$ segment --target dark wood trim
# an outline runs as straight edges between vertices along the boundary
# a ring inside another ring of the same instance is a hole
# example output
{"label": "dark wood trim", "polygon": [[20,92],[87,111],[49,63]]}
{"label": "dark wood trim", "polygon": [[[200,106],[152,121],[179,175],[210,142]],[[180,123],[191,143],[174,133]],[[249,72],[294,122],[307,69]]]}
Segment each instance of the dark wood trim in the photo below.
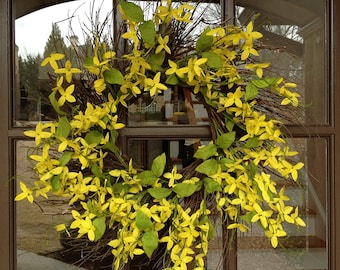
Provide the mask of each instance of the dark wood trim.
{"label": "dark wood trim", "polygon": [[[294,1],[268,0],[237,0],[238,5],[253,9],[262,14],[267,15],[271,17],[278,18],[282,18],[285,22],[289,21],[293,24],[295,24],[299,26],[303,26],[314,19],[318,15],[311,9],[301,6],[297,2],[299,1]],[[320,4],[324,4],[324,2],[320,0]],[[323,6],[319,9],[323,10]],[[301,16],[302,13],[305,16]]]}
{"label": "dark wood trim", "polygon": [[340,130],[340,70],[339,66],[340,56],[340,17],[337,15],[340,14],[340,3],[336,0],[332,0],[329,4],[329,8],[330,26],[329,31],[330,35],[329,44],[329,59],[330,67],[329,78],[330,86],[334,99],[332,106],[333,113],[332,115],[332,121],[334,124],[334,136],[332,139],[330,153],[331,157],[329,166],[330,168],[329,175],[330,179],[329,186],[329,240],[328,246],[329,250],[329,269],[334,270],[339,269],[340,265],[340,236],[339,232],[340,218],[340,198],[339,194],[340,190]]}
{"label": "dark wood trim", "polygon": [[12,165],[10,162],[10,146],[8,138],[10,104],[9,94],[11,93],[12,85],[12,60],[11,58],[13,50],[12,41],[12,17],[11,13],[12,7],[12,1],[6,0],[0,0],[0,34],[1,38],[0,45],[0,103],[0,124],[1,122],[0,137],[0,192],[1,218],[0,227],[0,236],[1,242],[0,246],[1,262],[1,269],[8,270],[15,269],[15,263],[16,255],[15,251],[14,224],[14,212],[13,189],[13,183],[10,179],[10,166]]}
{"label": "dark wood trim", "polygon": [[127,127],[120,131],[120,136],[131,138],[160,139],[166,140],[171,139],[175,139],[196,138],[196,137],[203,138],[211,138],[211,132],[209,126],[193,126],[189,125],[181,126],[176,126],[171,125],[167,126],[149,126]]}
{"label": "dark wood trim", "polygon": [[221,12],[221,21],[224,23],[231,24],[235,24],[236,20],[235,15],[235,1],[237,0],[220,0]]}
{"label": "dark wood trim", "polygon": [[121,148],[122,153],[128,153],[128,148],[129,140],[133,139],[148,140],[156,139],[169,140],[192,138],[206,139],[207,140],[211,139],[211,131],[209,126],[194,126],[190,125],[176,126],[172,125],[166,126],[158,126],[147,126],[127,127],[121,130],[119,136],[119,141]]}
{"label": "dark wood trim", "polygon": [[283,133],[284,133],[289,137],[326,137],[334,134],[335,132],[335,127],[326,125],[325,126],[319,125],[321,126],[284,126],[282,129]]}
{"label": "dark wood trim", "polygon": [[[328,58],[326,65],[326,77],[328,82],[329,96],[330,124],[323,126],[285,126],[286,135],[294,137],[323,137],[327,139],[329,147],[328,154],[328,207],[327,211],[329,224],[327,233],[328,239],[329,270],[335,270],[340,269],[340,235],[339,231],[340,221],[340,108],[340,16],[335,16],[340,13],[340,2],[336,0],[329,0],[327,21],[330,25],[328,32],[327,48]],[[14,174],[15,164],[15,142],[17,138],[21,138],[23,129],[11,128],[10,109],[11,102],[10,95],[13,85],[13,60],[14,54],[13,50],[12,21],[12,7],[14,0],[0,0],[0,82],[0,121],[1,125],[0,134],[0,158],[1,162],[0,173],[0,200],[1,210],[0,235],[1,242],[0,247],[1,261],[0,268],[6,270],[16,269],[15,215],[14,192],[14,182],[10,180],[10,176]],[[210,138],[210,130],[208,126],[142,126],[140,127],[128,127],[122,130],[120,136],[126,143],[128,139],[134,138],[153,139],[178,139],[191,137]],[[25,10],[17,10],[17,17],[25,14],[56,3],[67,2],[67,0],[39,0],[35,1],[23,0],[17,0],[17,4]],[[224,20],[229,19],[234,10],[235,0],[221,0]],[[225,269],[237,269],[236,259],[226,265]],[[319,9],[313,8],[308,12],[313,17]],[[257,2],[240,0],[241,3],[253,4]],[[265,8],[269,7],[261,2],[260,6]],[[299,21],[299,16],[291,19]],[[306,0],[304,8],[309,6]],[[323,67],[320,67],[320,72],[323,72]],[[323,6],[325,1],[320,1]],[[290,0],[286,2],[295,2]],[[31,7],[27,6],[33,3]]]}
{"label": "dark wood trim", "polygon": [[16,18],[18,18],[40,9],[48,7],[53,5],[68,2],[73,1],[75,0],[33,0],[35,1],[29,0],[16,0],[16,7],[17,5],[16,12]]}

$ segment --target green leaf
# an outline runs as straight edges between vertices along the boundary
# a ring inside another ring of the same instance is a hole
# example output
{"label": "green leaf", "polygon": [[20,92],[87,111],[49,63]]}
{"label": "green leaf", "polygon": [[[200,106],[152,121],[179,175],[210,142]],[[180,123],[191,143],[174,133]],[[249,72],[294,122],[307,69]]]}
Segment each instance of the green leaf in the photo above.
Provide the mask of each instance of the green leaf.
{"label": "green leaf", "polygon": [[203,179],[205,189],[208,193],[212,193],[216,191],[221,191],[221,186],[216,181],[208,177]]}
{"label": "green leaf", "polygon": [[83,64],[83,65],[85,68],[90,67],[92,67],[94,64],[93,60],[93,56],[89,56],[85,58]]}
{"label": "green leaf", "polygon": [[110,117],[109,117],[106,115],[104,115],[101,120],[106,124],[110,121]]}
{"label": "green leaf", "polygon": [[103,133],[98,130],[92,130],[88,132],[85,137],[85,141],[89,144],[94,144],[98,145],[101,141],[103,138]]}
{"label": "green leaf", "polygon": [[115,151],[116,153],[117,147],[115,143],[116,142],[107,142],[104,146],[103,144],[103,149],[105,149],[109,150],[114,153]]}
{"label": "green leaf", "polygon": [[57,192],[60,188],[60,175],[55,175],[51,178],[50,182],[51,182],[52,191],[54,192]]}
{"label": "green leaf", "polygon": [[223,65],[221,59],[219,55],[213,52],[203,52],[202,55],[203,57],[208,59],[207,61],[207,65],[211,68],[216,69],[220,69]]}
{"label": "green leaf", "polygon": [[179,198],[188,197],[190,196],[197,191],[197,186],[195,184],[189,183],[180,183],[176,185],[175,185],[173,189],[175,193],[176,193]]}
{"label": "green leaf", "polygon": [[252,80],[251,83],[252,84],[253,84],[258,88],[262,89],[268,87],[269,85],[267,81],[265,80],[267,79],[260,79],[256,80]]}
{"label": "green leaf", "polygon": [[163,173],[165,168],[166,162],[166,157],[165,153],[163,153],[155,158],[152,163],[151,170],[153,174],[157,177],[160,177]]}
{"label": "green leaf", "polygon": [[255,176],[258,172],[258,168],[256,164],[255,165],[254,161],[250,160],[249,166],[248,166],[251,173],[251,176]]}
{"label": "green leaf", "polygon": [[248,212],[244,215],[242,215],[239,217],[247,223],[247,224],[251,224],[251,220],[256,213],[256,211],[250,211],[252,212]]}
{"label": "green leaf", "polygon": [[173,85],[177,85],[178,83],[179,82],[177,77],[175,73],[174,73],[169,76],[168,77],[166,81],[166,84]]}
{"label": "green leaf", "polygon": [[49,99],[51,104],[56,112],[60,115],[66,115],[64,114],[66,113],[61,110],[59,105],[55,97],[56,91],[54,91],[49,95]]}
{"label": "green leaf", "polygon": [[95,236],[94,242],[95,241],[99,241],[97,240],[101,239],[105,232],[106,228],[106,220],[105,216],[101,216],[103,217],[96,217],[92,222],[93,226],[96,228],[94,232]]}
{"label": "green leaf", "polygon": [[165,56],[165,52],[164,50],[157,54],[152,54],[148,60],[149,64],[151,65],[151,69],[154,71],[158,71],[163,69],[162,66],[164,62]]}
{"label": "green leaf", "polygon": [[165,198],[171,194],[172,192],[172,190],[167,188],[163,188],[159,187],[161,188],[150,188],[147,190],[148,192],[153,198],[158,199]]}
{"label": "green leaf", "polygon": [[156,33],[155,26],[153,22],[154,21],[148,20],[150,21],[145,21],[144,23],[140,24],[139,28],[142,38],[144,41],[145,42],[152,47],[155,45],[155,41]]}
{"label": "green leaf", "polygon": [[66,153],[65,151],[59,159],[59,166],[65,166],[70,160],[72,156],[73,152],[66,151]]}
{"label": "green leaf", "polygon": [[245,101],[248,101],[254,99],[258,94],[258,88],[252,83],[250,83],[246,86]]}
{"label": "green leaf", "polygon": [[207,215],[204,215],[202,218],[200,223],[203,224],[208,223],[209,226],[208,237],[209,240],[214,238],[215,233],[215,229],[214,226],[211,221]]}
{"label": "green leaf", "polygon": [[104,72],[104,77],[105,81],[106,81],[111,84],[116,84],[120,85],[124,84],[125,80],[124,81],[124,76],[122,74],[119,70],[114,68],[110,68]]}
{"label": "green leaf", "polygon": [[229,132],[233,131],[233,130],[235,123],[232,121],[227,119],[226,121],[226,125],[225,123],[227,129]]}
{"label": "green leaf", "polygon": [[101,177],[103,174],[102,169],[98,166],[99,165],[95,163],[95,165],[94,163],[91,167],[91,171],[93,175],[97,177]]}
{"label": "green leaf", "polygon": [[119,194],[123,193],[124,194],[128,193],[128,192],[130,188],[130,186],[126,184],[122,183],[116,183],[112,185],[112,189],[114,194]]}
{"label": "green leaf", "polygon": [[143,247],[144,250],[146,255],[150,258],[155,250],[158,246],[158,236],[156,232],[152,230],[145,232],[142,237],[142,241]]}
{"label": "green leaf", "polygon": [[197,52],[201,52],[211,48],[211,47],[213,43],[213,36],[209,36],[205,34],[211,30],[210,26],[209,28],[208,26],[202,33],[198,39],[196,43],[196,50]]}
{"label": "green leaf", "polygon": [[223,149],[225,149],[231,146],[234,141],[235,141],[236,133],[237,132],[233,131],[231,132],[225,133],[219,136],[218,137],[216,141],[217,146]]}
{"label": "green leaf", "polygon": [[87,204],[87,207],[90,213],[97,214],[98,212],[99,211],[95,211],[97,210],[93,207],[92,200],[88,200],[86,204]]}
{"label": "green leaf", "polygon": [[195,152],[194,156],[195,158],[205,160],[217,154],[217,148],[215,144],[209,144],[209,145],[201,147]]}
{"label": "green leaf", "polygon": [[195,170],[200,173],[202,173],[208,176],[216,173],[218,168],[218,162],[214,159],[209,159],[205,161],[204,162],[197,166]]}
{"label": "green leaf", "polygon": [[228,169],[229,168],[225,165],[228,164],[233,164],[234,162],[234,160],[227,158],[222,158],[221,160],[220,158],[220,163],[219,163],[221,166],[221,170],[224,171]]}
{"label": "green leaf", "polygon": [[282,78],[278,77],[274,77],[270,78],[265,78],[266,83],[267,81],[268,86],[273,86]]}
{"label": "green leaf", "polygon": [[145,170],[138,174],[138,178],[140,179],[142,184],[147,185],[151,185],[155,183],[153,182],[155,182],[157,178],[153,172],[149,170]]}
{"label": "green leaf", "polygon": [[110,142],[115,143],[116,143],[117,139],[119,135],[119,132],[116,130],[114,129],[110,131]]}
{"label": "green leaf", "polygon": [[136,226],[137,226],[139,230],[152,230],[153,228],[153,224],[150,218],[141,210],[137,210],[137,213],[135,221],[136,221]]}
{"label": "green leaf", "polygon": [[143,22],[144,20],[144,16],[143,11],[140,6],[137,5],[131,2],[123,1],[120,2],[120,3],[123,10],[128,20],[136,22]]}
{"label": "green leaf", "polygon": [[254,148],[259,146],[259,141],[258,137],[254,136],[254,137],[248,139],[245,145],[243,146],[246,148]]}
{"label": "green leaf", "polygon": [[208,234],[208,238],[209,240],[214,238],[215,234],[215,228],[210,219],[208,218],[209,229]]}
{"label": "green leaf", "polygon": [[64,116],[59,119],[57,129],[55,135],[56,137],[60,137],[67,138],[71,130],[71,126],[67,118],[67,117]]}

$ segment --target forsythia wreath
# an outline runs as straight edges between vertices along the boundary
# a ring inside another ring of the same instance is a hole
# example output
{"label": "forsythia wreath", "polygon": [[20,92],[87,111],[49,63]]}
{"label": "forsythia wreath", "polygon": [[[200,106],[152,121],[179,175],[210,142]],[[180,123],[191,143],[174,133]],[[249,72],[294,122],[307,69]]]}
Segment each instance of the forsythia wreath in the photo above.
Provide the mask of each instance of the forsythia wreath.
{"label": "forsythia wreath", "polygon": [[[133,256],[146,254],[150,259],[161,242],[166,244],[162,269],[187,269],[188,265],[194,269],[204,269],[209,240],[214,237],[214,221],[216,213],[229,230],[236,229],[245,232],[251,223],[259,223],[274,248],[278,246],[280,237],[286,236],[283,224],[287,222],[305,227],[297,208],[285,204],[289,199],[285,194],[285,187],[276,185],[278,181],[297,181],[299,171],[304,163],[291,161],[298,153],[291,150],[280,130],[282,123],[260,111],[257,99],[264,91],[281,98],[281,106],[298,106],[298,94],[292,90],[297,86],[279,77],[264,77],[263,70],[270,64],[253,61],[259,54],[255,47],[256,40],[262,37],[261,33],[254,31],[252,21],[244,28],[231,25],[205,28],[190,48],[190,52],[176,58],[176,48],[170,46],[171,27],[174,23],[191,24],[193,7],[189,4],[173,3],[169,0],[156,5],[152,19],[146,20],[142,8],[131,2],[121,1],[119,8],[127,29],[121,36],[128,41],[131,51],[119,57],[98,37],[94,38],[93,55],[84,61],[82,70],[73,66],[63,53],[53,53],[42,62],[42,66],[49,65],[54,69],[56,84],[49,97],[52,105],[59,116],[56,122],[38,122],[34,130],[25,131],[25,135],[35,139],[36,148],[29,158],[35,162],[34,169],[39,177],[31,187],[20,182],[21,193],[17,195],[16,200],[26,199],[32,203],[35,197],[41,196],[47,199],[50,192],[69,198],[69,205],[73,206],[71,223],[58,225],[57,231],[77,231],[77,237],[87,236],[90,241],[98,241],[111,230],[115,230],[108,242],[114,259],[113,264],[114,269],[121,269]],[[205,106],[208,111],[213,138],[209,144],[200,146],[194,155],[196,164],[191,171],[181,171],[175,166],[166,172],[166,155],[162,154],[153,160],[151,168],[142,170],[135,166],[133,158],[124,158],[117,142],[119,131],[126,125],[120,122],[119,113],[132,100],[144,94],[154,97],[176,85],[189,89]],[[96,102],[80,103],[76,94],[75,75],[87,71],[91,90],[96,97]],[[63,109],[71,105],[72,111]]]}

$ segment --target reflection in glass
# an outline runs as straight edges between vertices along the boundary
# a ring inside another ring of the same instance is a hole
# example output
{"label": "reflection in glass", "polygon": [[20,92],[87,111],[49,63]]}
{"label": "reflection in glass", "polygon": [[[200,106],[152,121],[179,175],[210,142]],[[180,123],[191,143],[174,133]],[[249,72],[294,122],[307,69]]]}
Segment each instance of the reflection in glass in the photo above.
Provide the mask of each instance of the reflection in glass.
{"label": "reflection in glass", "polygon": [[[43,58],[54,52],[63,52],[76,66],[80,57],[86,57],[91,48],[90,39],[87,39],[82,27],[87,23],[91,15],[86,16],[90,12],[90,0],[74,1],[41,9],[31,13],[27,13],[38,8],[37,1],[16,1],[17,18],[15,23],[16,65],[16,86],[13,95],[14,104],[13,121],[15,126],[32,126],[38,121],[48,121],[56,119],[56,115],[50,104],[48,97],[51,93],[51,82],[55,82],[51,69],[40,65]],[[55,226],[62,223],[68,223],[71,219],[68,202],[62,198],[50,195],[49,200],[37,199],[35,203],[31,204],[26,200],[21,201],[16,204],[16,242],[18,253],[17,263],[19,269],[26,269],[26,265],[21,265],[21,254],[28,252],[49,256],[57,256],[59,250],[64,248],[60,241],[60,234],[56,231]],[[27,157],[35,146],[34,142],[28,141],[17,141],[16,146],[16,169],[15,173],[17,186],[21,180],[29,187],[34,183],[36,176],[32,170],[32,165]],[[102,6],[103,12],[98,14],[105,18],[111,9],[112,1],[103,1]],[[82,18],[82,26],[78,25],[80,17]],[[98,11],[98,6],[93,8]]]}
{"label": "reflection in glass", "polygon": [[194,125],[207,124],[208,122],[207,113],[203,106],[193,95],[190,90],[175,87],[166,91],[161,95],[157,95],[153,97],[147,95],[139,97],[130,104],[129,109],[129,118],[128,120],[129,126],[158,124],[173,125],[181,125],[185,124]]}
{"label": "reflection in glass", "polygon": [[[253,225],[250,232],[238,234],[237,246],[238,252],[238,270],[257,269],[265,270],[280,269],[290,270],[297,269],[327,269],[327,241],[326,198],[327,160],[327,150],[328,144],[326,139],[318,138],[302,139],[291,139],[291,143],[300,154],[298,158],[305,163],[304,169],[300,174],[300,180],[299,184],[293,183],[286,185],[286,193],[291,199],[290,204],[299,207],[299,212],[307,225],[305,228],[297,228],[293,225],[285,226],[289,236],[282,238],[277,249],[272,249],[269,242],[265,237],[262,230],[258,227]],[[279,178],[276,186],[283,186]]]}
{"label": "reflection in glass", "polygon": [[[84,0],[80,1],[74,1],[42,9],[27,15],[20,3],[17,9],[16,32],[16,90],[14,96],[14,126],[29,125],[29,121],[47,121],[56,119],[56,115],[50,105],[49,96],[51,92],[51,87],[55,81],[52,68],[47,67],[41,67],[40,64],[44,58],[55,52],[64,53],[71,62],[73,67],[80,67],[84,59],[90,55],[94,36],[98,35],[107,42],[108,46],[117,46],[118,42],[112,42],[113,28],[112,1],[99,1]],[[209,25],[215,25],[220,22],[220,11],[219,4],[213,3],[197,3],[194,19],[198,17],[200,22],[195,24],[193,28],[187,27],[177,31],[182,37],[176,36],[176,40],[186,39],[181,48],[188,46],[187,39],[193,42],[197,39],[197,34]],[[150,103],[142,99],[135,109],[131,108],[131,114],[136,113],[135,118],[147,116],[147,120],[159,121],[159,111],[155,112],[154,103]],[[90,90],[87,86],[90,79],[86,74],[82,74],[80,85],[76,85],[80,90],[79,96]],[[157,3],[141,2],[139,4],[146,10]],[[180,108],[176,108],[174,117],[182,118]],[[170,100],[165,96],[163,105],[169,107]],[[167,114],[167,123],[175,123]],[[39,29],[39,35],[36,34],[36,29]],[[169,113],[168,107],[166,112],[164,106],[164,112]],[[135,124],[141,121],[131,121]],[[34,6],[28,9],[33,10]],[[204,16],[204,20],[200,19]]]}
{"label": "reflection in glass", "polygon": [[[48,66],[41,67],[41,61],[52,53],[63,53],[72,63],[73,67],[79,67],[83,61],[92,51],[93,35],[97,34],[92,27],[99,27],[97,31],[101,31],[102,37],[111,40],[112,38],[112,1],[100,1],[82,0],[55,5],[27,14],[28,10],[36,10],[35,1],[26,1],[24,5],[16,6],[17,16],[15,24],[16,64],[16,84],[14,96],[14,103],[13,118],[15,126],[29,126],[31,121],[48,121],[56,119],[56,115],[50,104],[49,96],[54,85],[56,79],[53,74],[53,70]],[[79,81],[79,76],[76,88],[83,92],[84,87]],[[96,26],[91,24],[97,22]],[[28,9],[26,12],[24,8]]]}
{"label": "reflection in glass", "polygon": [[145,170],[151,168],[151,165],[154,158],[163,153],[165,153],[167,158],[167,168],[171,170],[173,166],[177,166],[179,170],[180,170],[190,165],[194,160],[194,154],[197,149],[200,145],[206,145],[210,142],[201,140],[194,138],[187,138],[189,139],[171,140],[135,140],[133,139],[129,140],[128,156],[132,158],[133,162]]}
{"label": "reflection in glass", "polygon": [[[324,69],[326,61],[325,52],[327,39],[326,32],[326,20],[325,1],[316,0],[308,1],[284,1],[280,0],[268,1],[264,4],[257,1],[237,0],[236,14],[238,23],[244,25],[253,19],[255,28],[263,34],[262,43],[259,48],[262,60],[272,63],[266,72],[270,75],[281,74],[286,80],[297,84],[297,89],[301,96],[302,107],[295,111],[280,111],[282,121],[289,124],[313,125],[318,124],[329,124],[329,103]],[[327,204],[326,191],[328,175],[328,140],[323,138],[296,138],[291,140],[291,144],[300,152],[299,159],[305,163],[304,171],[300,174],[300,185],[293,183],[286,186],[286,193],[292,198],[290,203],[299,207],[299,211],[303,217],[308,227],[297,229],[286,226],[290,236],[281,241],[279,248],[273,250],[259,228],[253,226],[250,233],[238,233],[237,250],[237,270],[256,269],[266,270],[271,269],[328,269],[327,238]],[[260,105],[268,103],[268,98],[264,95],[260,101]],[[275,111],[275,106],[262,107],[268,112]],[[278,186],[283,185],[278,178]]]}
{"label": "reflection in glass", "polygon": [[[329,119],[327,108],[328,104],[325,75],[324,69],[325,65],[325,46],[327,38],[325,35],[326,30],[325,21],[325,1],[316,0],[308,1],[268,1],[264,4],[246,0],[237,0],[236,15],[238,19],[238,23],[242,25],[247,25],[249,21],[253,20],[255,29],[263,34],[262,44],[258,44],[262,61],[269,61],[271,64],[267,71],[271,75],[279,74],[289,81],[297,84],[297,89],[301,96],[302,106],[299,110],[283,112],[282,119],[285,123],[298,124],[327,124]],[[274,108],[268,108],[269,112]]]}
{"label": "reflection in glass", "polygon": [[[46,255],[62,248],[59,239],[59,233],[55,230],[55,226],[61,223],[67,222],[71,216],[68,210],[69,206],[66,200],[51,195],[48,201],[40,199],[37,199],[35,203],[31,204],[26,199],[16,204],[16,215],[17,224],[16,228],[17,232],[17,249],[26,252],[31,252]],[[31,186],[36,176],[32,169],[32,165],[27,156],[35,146],[34,141],[18,141],[16,144],[16,180],[17,186],[21,181],[30,187]],[[21,189],[18,186],[17,191]],[[20,264],[20,259],[18,263]]]}

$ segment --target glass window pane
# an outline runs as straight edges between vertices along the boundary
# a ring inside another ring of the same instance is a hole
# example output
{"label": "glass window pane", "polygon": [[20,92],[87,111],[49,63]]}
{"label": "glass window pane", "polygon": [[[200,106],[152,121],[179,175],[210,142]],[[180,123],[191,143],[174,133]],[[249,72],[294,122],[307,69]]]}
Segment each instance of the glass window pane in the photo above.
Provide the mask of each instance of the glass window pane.
{"label": "glass window pane", "polygon": [[[37,121],[48,121],[56,119],[56,115],[50,104],[49,97],[55,84],[55,79],[52,74],[52,69],[40,65],[44,57],[54,52],[64,53],[72,62],[74,66],[79,65],[79,59],[85,58],[90,51],[91,45],[84,29],[91,31],[86,26],[94,14],[90,12],[96,11],[103,22],[112,9],[112,1],[105,1],[99,2],[88,0],[70,2],[40,9],[41,4],[36,1],[17,1],[16,11],[15,32],[16,86],[13,95],[13,125],[29,127],[35,125]],[[71,252],[65,241],[61,240],[63,235],[56,231],[55,226],[62,223],[69,223],[71,216],[68,201],[56,196],[50,196],[49,200],[37,199],[35,203],[31,204],[25,200],[16,203],[16,233],[17,263],[18,269],[28,269],[32,263],[32,269],[66,269],[65,264],[62,264],[59,260],[72,264],[87,255],[81,252],[81,248]],[[15,171],[18,192],[20,192],[19,181],[29,186],[33,185],[36,176],[33,171],[32,164],[27,158],[35,146],[34,142],[26,141],[19,141],[16,143],[15,162],[16,166]],[[57,258],[58,260],[42,264],[34,259],[38,254],[47,257]],[[85,89],[79,83],[79,76],[76,88],[79,94]],[[107,36],[112,33],[112,28],[108,28],[111,32],[107,32]],[[72,269],[79,269],[75,266],[68,266]]]}
{"label": "glass window pane", "polygon": [[165,125],[181,125],[185,124],[190,125],[208,125],[208,118],[207,113],[203,105],[193,95],[190,90],[175,87],[166,91],[162,94],[151,97],[148,95],[141,96],[129,105],[129,117],[128,122],[129,126],[160,124]]}
{"label": "glass window pane", "polygon": [[[26,269],[24,265],[20,265],[25,262],[21,260],[22,256],[28,252],[48,256],[52,256],[54,251],[55,252],[63,248],[60,242],[60,234],[55,230],[55,226],[62,223],[68,223],[70,216],[68,201],[60,197],[50,196],[48,201],[44,199],[38,199],[32,204],[25,200],[16,203],[16,227],[18,259],[18,265],[19,269]],[[34,173],[31,162],[27,158],[34,148],[36,144],[32,141],[18,141],[16,144],[16,172],[17,190],[20,191],[19,182],[21,182],[30,187],[37,176]],[[44,268],[35,268],[38,270]]]}
{"label": "glass window pane", "polygon": [[180,169],[184,168],[191,164],[194,160],[194,153],[200,145],[206,145],[210,142],[201,140],[194,138],[187,138],[189,139],[173,140],[140,140],[130,139],[128,149],[128,156],[132,158],[133,162],[144,169],[150,169],[153,159],[159,155],[165,153],[167,157],[167,167],[171,169],[175,165]]}
{"label": "glass window pane", "polygon": [[[290,270],[297,269],[328,269],[327,241],[328,237],[327,232],[327,223],[326,186],[328,157],[328,143],[327,139],[321,138],[312,138],[308,139],[301,138],[297,139],[291,139],[291,143],[300,153],[298,158],[306,164],[300,175],[300,180],[299,184],[291,183],[285,185],[286,189],[286,193],[291,199],[290,204],[299,207],[299,211],[307,226],[298,228],[294,225],[287,225],[284,227],[288,232],[288,236],[281,239],[278,248],[275,249],[271,248],[270,243],[258,226],[253,225],[250,232],[238,234],[237,245],[238,270],[257,269],[265,270],[280,269]],[[282,187],[283,183],[278,180],[278,186]]]}
{"label": "glass window pane", "polygon": [[[266,71],[270,75],[281,74],[288,81],[295,82],[301,97],[302,105],[300,109],[295,111],[280,111],[282,120],[286,123],[291,124],[313,125],[318,124],[329,124],[329,94],[326,83],[325,74],[326,56],[325,52],[327,43],[326,28],[326,6],[325,1],[316,0],[308,1],[284,1],[280,0],[268,1],[264,4],[259,1],[237,0],[236,14],[238,23],[244,25],[253,19],[255,28],[263,34],[262,43],[259,47],[262,60],[270,62],[272,66]],[[326,138],[296,138],[291,140],[291,144],[300,152],[299,159],[306,164],[300,176],[300,185],[290,184],[286,186],[286,192],[291,198],[290,203],[299,206],[299,210],[307,225],[305,229],[287,226],[289,237],[284,237],[277,249],[272,249],[264,237],[262,231],[257,226],[253,226],[251,232],[238,234],[237,249],[237,269],[262,269],[328,269],[327,234],[328,221],[327,216],[327,198],[326,194],[327,180],[329,176],[328,167],[328,152],[329,144]],[[267,96],[263,96],[262,103],[269,112],[273,109]],[[279,181],[277,186],[282,186]]]}
{"label": "glass window pane", "polygon": [[[184,89],[179,86],[175,86],[169,91],[164,91],[164,93],[151,97],[148,95],[140,95],[130,103],[129,109],[128,126],[153,125],[208,125],[208,117],[203,105],[197,99],[192,93],[192,89]],[[196,7],[193,13],[193,24],[185,24],[175,25],[170,36],[170,40],[169,45],[172,52],[168,59],[173,60],[182,58],[187,54],[191,53],[191,44],[194,44],[198,37],[207,26],[212,26],[220,24],[221,20],[221,9],[219,3],[198,2],[189,4]],[[147,18],[152,18],[156,5],[160,4],[150,1],[137,1],[142,8]],[[172,5],[175,6],[181,3],[173,1]]]}
{"label": "glass window pane", "polygon": [[[236,11],[238,23],[242,25],[247,25],[253,19],[255,29],[263,34],[262,42],[259,46],[262,61],[268,61],[272,65],[266,70],[270,74],[280,74],[288,81],[294,82],[298,85],[297,89],[301,96],[302,106],[300,110],[283,112],[282,118],[286,122],[294,124],[329,124],[329,102],[328,98],[329,94],[326,88],[325,69],[326,60],[325,47],[327,41],[325,20],[326,8],[325,1],[317,0],[287,1],[280,0],[268,1],[265,4],[260,1],[242,0],[236,0],[237,6]],[[269,111],[273,108],[269,104]],[[266,103],[266,97],[262,100]]]}
{"label": "glass window pane", "polygon": [[[82,62],[92,51],[93,35],[98,31],[102,31],[103,37],[111,40],[112,36],[112,1],[99,1],[83,0],[81,1],[70,1],[66,3],[50,6],[27,14],[27,12],[39,8],[35,1],[26,1],[25,5],[18,3],[15,25],[16,63],[16,85],[13,99],[14,103],[13,116],[14,126],[30,126],[33,121],[47,121],[56,119],[57,115],[50,104],[49,96],[55,86],[56,77],[54,75],[53,70],[49,65],[41,66],[41,61],[52,53],[63,53],[72,63],[72,67],[80,67]],[[81,83],[86,76],[85,74],[77,75],[73,75],[77,79],[74,94],[78,93],[78,97],[84,97],[85,89],[85,85]],[[62,60],[59,65],[64,65],[66,61]],[[71,112],[72,108],[63,108],[64,109]],[[98,27],[97,30],[91,28]]]}

